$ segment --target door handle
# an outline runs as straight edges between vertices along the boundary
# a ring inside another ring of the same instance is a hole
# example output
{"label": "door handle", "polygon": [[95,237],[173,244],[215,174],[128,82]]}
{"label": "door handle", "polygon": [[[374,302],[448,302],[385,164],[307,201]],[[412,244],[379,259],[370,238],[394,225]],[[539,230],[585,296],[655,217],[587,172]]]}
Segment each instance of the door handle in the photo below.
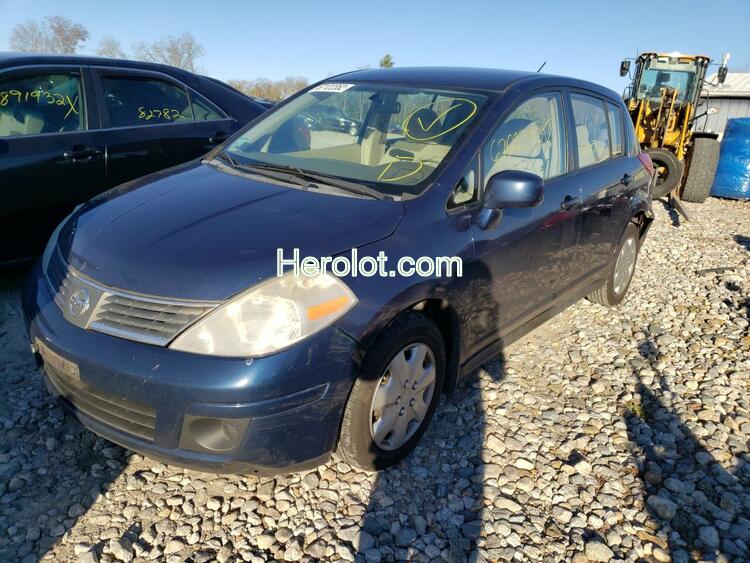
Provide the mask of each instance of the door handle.
{"label": "door handle", "polygon": [[224,142],[227,138],[227,134],[224,132],[218,132],[213,135],[208,140],[210,144],[220,144]]}
{"label": "door handle", "polygon": [[74,147],[73,149],[67,150],[63,153],[63,157],[75,161],[80,161],[90,159],[94,157],[98,156],[102,154],[102,150],[98,148]]}
{"label": "door handle", "polygon": [[567,195],[562,202],[560,206],[562,210],[566,211],[570,210],[581,203],[582,203],[582,199],[580,197],[576,197],[569,195]]}
{"label": "door handle", "polygon": [[631,183],[633,179],[632,175],[626,173],[621,179],[621,183],[627,186]]}

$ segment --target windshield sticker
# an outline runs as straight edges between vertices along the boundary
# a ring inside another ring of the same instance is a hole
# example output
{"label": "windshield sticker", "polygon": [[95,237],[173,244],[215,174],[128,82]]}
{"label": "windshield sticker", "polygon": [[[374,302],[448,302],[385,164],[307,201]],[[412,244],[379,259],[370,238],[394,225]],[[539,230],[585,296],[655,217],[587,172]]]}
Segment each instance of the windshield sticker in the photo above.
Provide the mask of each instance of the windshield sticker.
{"label": "windshield sticker", "polygon": [[338,93],[343,92],[353,87],[355,84],[339,83],[326,83],[318,85],[310,90],[311,92],[315,92]]}
{"label": "windshield sticker", "polygon": [[[417,160],[411,157],[395,157],[399,160],[389,162],[378,177],[378,181],[385,182],[394,182],[402,180],[414,175],[421,171],[425,164],[421,160]],[[416,165],[414,169],[408,170],[409,166],[401,167],[402,164],[412,164]],[[405,173],[402,168],[407,168]]]}
{"label": "windshield sticker", "polygon": [[[402,127],[405,135],[412,140],[419,141],[433,140],[462,126],[474,116],[477,110],[477,103],[464,98],[451,98],[431,103],[416,109],[405,118]],[[449,107],[438,114],[432,106],[449,102]],[[449,119],[448,114],[452,114]]]}

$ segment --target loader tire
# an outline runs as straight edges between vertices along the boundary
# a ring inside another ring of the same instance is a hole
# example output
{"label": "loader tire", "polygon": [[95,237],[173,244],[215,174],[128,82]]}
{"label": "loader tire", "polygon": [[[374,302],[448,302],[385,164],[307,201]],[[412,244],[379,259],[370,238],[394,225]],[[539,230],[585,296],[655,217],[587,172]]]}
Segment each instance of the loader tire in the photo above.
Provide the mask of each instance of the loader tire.
{"label": "loader tire", "polygon": [[720,147],[720,142],[716,139],[705,137],[694,138],[690,164],[685,182],[683,187],[681,199],[688,202],[703,203],[710,194],[719,159]]}
{"label": "loader tire", "polygon": [[655,199],[667,196],[671,192],[679,185],[684,169],[684,163],[677,159],[675,155],[667,149],[659,148],[650,148],[645,151],[651,158],[657,171],[657,177],[652,189],[652,198]]}

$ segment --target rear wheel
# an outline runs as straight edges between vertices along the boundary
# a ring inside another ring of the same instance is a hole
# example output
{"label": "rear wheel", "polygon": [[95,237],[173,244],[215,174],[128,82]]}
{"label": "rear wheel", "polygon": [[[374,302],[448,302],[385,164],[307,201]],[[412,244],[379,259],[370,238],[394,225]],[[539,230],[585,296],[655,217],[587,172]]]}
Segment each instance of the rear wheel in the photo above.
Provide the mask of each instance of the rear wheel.
{"label": "rear wheel", "polygon": [[640,242],[639,231],[635,224],[629,222],[619,244],[613,261],[609,269],[605,285],[588,295],[590,301],[607,306],[614,306],[621,303],[628,289],[635,270]]}
{"label": "rear wheel", "polygon": [[713,182],[719,159],[720,149],[720,144],[717,139],[702,137],[694,138],[690,164],[682,193],[681,199],[688,202],[702,203],[708,198]]}
{"label": "rear wheel", "polygon": [[656,180],[652,192],[652,198],[658,198],[665,197],[677,187],[683,174],[684,165],[673,153],[666,149],[660,148],[650,148],[645,151],[651,159],[657,172]]}
{"label": "rear wheel", "polygon": [[338,447],[338,452],[348,463],[366,470],[380,470],[398,462],[412,450],[428,426],[442,392],[445,370],[445,354],[443,341],[439,330],[429,319],[418,313],[408,312],[397,319],[382,333],[368,351],[362,366],[361,376],[355,382],[344,412]]}

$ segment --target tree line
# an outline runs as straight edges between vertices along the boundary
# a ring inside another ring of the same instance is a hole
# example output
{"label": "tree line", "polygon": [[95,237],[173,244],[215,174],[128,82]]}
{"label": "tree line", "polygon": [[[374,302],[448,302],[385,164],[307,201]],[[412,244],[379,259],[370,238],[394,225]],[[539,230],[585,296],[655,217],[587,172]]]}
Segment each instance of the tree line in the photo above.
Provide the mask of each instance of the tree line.
{"label": "tree line", "polygon": [[[50,16],[40,21],[28,20],[17,24],[13,29],[10,36],[10,50],[22,52],[40,52],[56,54],[77,54],[83,52],[90,37],[89,31],[82,25],[62,16]],[[132,53],[126,53],[117,39],[108,35],[101,38],[93,51],[96,55],[109,58],[121,59],[132,58],[138,60],[164,64],[184,69],[191,72],[200,72],[196,62],[207,53],[205,49],[190,32],[177,35],[165,35],[154,42],[138,42],[132,45]],[[244,79],[231,79],[226,82],[247,95],[274,100],[284,99],[308,85],[308,79],[300,76],[289,76],[280,80],[273,80],[268,78]],[[389,53],[379,60],[380,68],[390,68],[394,66],[393,58]]]}

